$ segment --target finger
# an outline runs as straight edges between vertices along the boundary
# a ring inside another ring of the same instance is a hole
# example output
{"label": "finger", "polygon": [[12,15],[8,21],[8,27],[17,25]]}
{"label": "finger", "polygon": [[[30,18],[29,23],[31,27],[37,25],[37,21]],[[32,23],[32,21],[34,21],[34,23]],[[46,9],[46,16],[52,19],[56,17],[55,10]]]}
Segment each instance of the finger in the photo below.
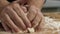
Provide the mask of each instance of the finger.
{"label": "finger", "polygon": [[21,6],[22,10],[26,13],[27,13],[27,8],[25,6]]}
{"label": "finger", "polygon": [[7,9],[6,13],[7,12],[11,18],[19,28],[26,29],[26,27],[22,20],[17,14],[11,7],[7,7],[6,11]]}
{"label": "finger", "polygon": [[25,6],[21,6],[21,7],[27,17],[28,12],[26,7]]}
{"label": "finger", "polygon": [[27,16],[30,21],[32,21],[35,17],[37,13],[37,10],[35,9],[36,8],[31,6],[28,11],[29,12]]}
{"label": "finger", "polygon": [[3,20],[5,20],[5,22],[9,27],[17,32],[21,31],[20,30],[13,22],[10,18],[5,12],[2,16]]}
{"label": "finger", "polygon": [[41,20],[36,28],[36,31],[41,31],[41,30],[44,25],[44,20],[42,18]]}
{"label": "finger", "polygon": [[41,19],[37,27],[36,26],[36,31],[40,31],[42,27],[43,26],[44,26],[45,19],[44,18],[43,14],[40,12]]}
{"label": "finger", "polygon": [[[40,11],[39,13],[41,17],[41,19],[40,24],[44,23],[45,21],[45,19],[42,13]],[[37,27],[42,26],[40,25]]]}
{"label": "finger", "polygon": [[5,22],[7,22],[3,20],[1,15],[0,13],[0,17],[1,23],[3,27],[6,32],[11,32],[11,29],[7,26]]}
{"label": "finger", "polygon": [[12,32],[15,33],[17,33],[13,30],[12,28]]}
{"label": "finger", "polygon": [[23,19],[24,23],[27,27],[31,27],[31,24],[27,17],[22,9],[19,5],[20,4],[15,3],[17,4],[13,4],[13,8],[19,16]]}
{"label": "finger", "polygon": [[28,5],[27,5],[23,5],[27,8],[31,7]]}
{"label": "finger", "polygon": [[6,25],[4,21],[1,22],[3,23],[1,23],[6,32],[11,32],[11,29]]}
{"label": "finger", "polygon": [[38,26],[39,23],[41,19],[41,15],[40,17],[38,10],[37,12],[38,12],[36,16],[33,20],[32,23],[32,27],[36,28],[34,27]]}

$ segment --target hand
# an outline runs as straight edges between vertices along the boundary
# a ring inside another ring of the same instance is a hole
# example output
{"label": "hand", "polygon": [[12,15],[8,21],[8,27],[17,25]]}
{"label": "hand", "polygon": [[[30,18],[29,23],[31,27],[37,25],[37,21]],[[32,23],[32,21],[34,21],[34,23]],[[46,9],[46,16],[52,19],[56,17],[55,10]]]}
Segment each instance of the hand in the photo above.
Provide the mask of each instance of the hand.
{"label": "hand", "polygon": [[40,29],[42,26],[44,22],[44,17],[42,13],[41,14],[41,10],[34,6],[32,6],[30,7],[28,12],[29,12],[27,16],[31,23],[32,23],[32,27],[35,28],[36,31],[40,31]]}
{"label": "hand", "polygon": [[[28,4],[30,8],[28,8],[28,12],[27,17],[30,21],[32,25],[33,29],[34,27],[36,31],[40,31],[40,29],[42,26],[44,22],[44,17],[42,13],[40,12],[44,3],[44,0],[40,0],[34,1],[36,0],[29,0],[31,1],[27,1],[27,5]],[[32,7],[31,8],[31,6],[32,6]]]}
{"label": "hand", "polygon": [[27,15],[32,24],[32,25],[36,30],[37,32],[39,29],[39,32],[42,27],[44,22],[44,17],[42,13],[41,12],[42,7],[44,3],[44,0],[36,0],[38,1],[34,0],[28,0],[27,4],[30,6],[29,11],[28,9],[29,14]]}
{"label": "hand", "polygon": [[19,4],[15,3],[16,4],[12,3],[14,4],[10,5],[3,9],[3,10],[0,15],[0,18],[3,24],[5,23],[7,25],[15,32],[21,32],[19,31],[24,30],[28,27],[31,27],[31,24],[24,12],[22,8],[21,8]]}
{"label": "hand", "polygon": [[28,5],[29,9],[28,7],[28,12],[27,16],[31,23],[32,23],[32,27],[36,29],[37,32],[39,30],[40,32],[40,29],[42,26],[44,22],[44,17],[42,13],[41,12],[42,7],[44,3],[44,0],[40,0],[34,1],[36,0],[32,0],[28,1],[28,3],[29,7]]}
{"label": "hand", "polygon": [[[27,15],[28,19],[26,18],[26,16],[24,16],[25,14],[23,14],[24,12],[19,12],[19,11],[22,11],[20,10],[22,8],[20,7],[20,9],[19,10],[15,8],[19,8],[19,7],[17,7],[19,5],[13,4],[13,6],[9,6],[8,8],[4,9],[10,18],[12,20],[15,25],[17,23],[16,21],[18,20],[18,24],[17,25],[19,24],[19,20],[18,19],[16,19],[16,17],[12,17],[12,15],[14,15],[14,13],[13,14],[10,14],[9,11],[12,13],[11,11],[11,9],[15,9],[13,11],[16,12],[20,18],[23,18],[23,20],[26,24],[28,23],[30,24],[32,23],[32,27],[36,28],[38,24],[38,26],[40,21],[41,21],[41,19],[42,19],[43,22],[43,19],[41,18],[41,16],[39,16],[40,13],[38,12],[37,11],[35,7],[34,8],[31,8],[28,10],[29,13],[28,13],[28,16]],[[21,30],[22,28],[20,28],[17,26]],[[32,22],[30,23],[29,20]],[[22,19],[21,19],[21,22],[22,22]],[[8,11],[7,9],[9,9]],[[4,11],[2,13],[4,13]],[[15,18],[14,20],[13,18]],[[25,19],[27,19],[26,21]],[[22,13],[20,14],[20,13]],[[22,16],[22,15],[24,15]],[[1,17],[1,18],[3,18]],[[30,19],[28,20],[28,19]],[[2,21],[3,22],[3,20]],[[13,8],[12,8],[13,7]],[[6,10],[7,10],[7,11]],[[38,10],[39,11],[39,10]],[[22,15],[21,14],[22,14]],[[16,19],[16,20],[15,19]],[[36,24],[37,24],[37,25]],[[30,26],[29,26],[30,27]],[[11,28],[12,29],[12,28]],[[23,28],[24,29],[24,28]],[[40,29],[40,28],[39,29]]]}

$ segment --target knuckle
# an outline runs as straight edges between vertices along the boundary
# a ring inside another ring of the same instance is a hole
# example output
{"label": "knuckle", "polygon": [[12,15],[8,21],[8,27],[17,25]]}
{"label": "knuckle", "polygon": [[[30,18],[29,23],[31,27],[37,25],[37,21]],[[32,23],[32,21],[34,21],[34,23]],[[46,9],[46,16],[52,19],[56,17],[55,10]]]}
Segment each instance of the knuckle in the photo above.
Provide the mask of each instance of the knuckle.
{"label": "knuckle", "polygon": [[6,9],[9,9],[10,7],[11,6],[7,6]]}

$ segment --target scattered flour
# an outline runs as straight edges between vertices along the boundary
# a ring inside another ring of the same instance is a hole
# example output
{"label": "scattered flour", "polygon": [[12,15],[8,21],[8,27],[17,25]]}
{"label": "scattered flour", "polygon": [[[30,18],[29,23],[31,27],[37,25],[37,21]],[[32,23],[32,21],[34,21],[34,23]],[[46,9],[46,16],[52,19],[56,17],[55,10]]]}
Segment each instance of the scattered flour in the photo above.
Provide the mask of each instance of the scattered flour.
{"label": "scattered flour", "polygon": [[[46,32],[49,32],[53,34],[60,34],[60,21],[56,21],[55,19],[47,17],[45,17],[45,22],[43,27],[42,25],[42,30]],[[43,32],[42,31],[42,33],[43,33]]]}

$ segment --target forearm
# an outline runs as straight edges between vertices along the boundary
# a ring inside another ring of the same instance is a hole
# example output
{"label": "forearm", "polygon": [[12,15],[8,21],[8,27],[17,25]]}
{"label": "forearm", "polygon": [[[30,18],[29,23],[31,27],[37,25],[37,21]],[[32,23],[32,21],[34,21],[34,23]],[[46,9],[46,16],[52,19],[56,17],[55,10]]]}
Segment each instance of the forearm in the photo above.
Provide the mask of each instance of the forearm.
{"label": "forearm", "polygon": [[41,9],[44,3],[44,0],[29,0],[28,3],[28,5],[32,6],[32,5],[40,9],[40,7]]}

